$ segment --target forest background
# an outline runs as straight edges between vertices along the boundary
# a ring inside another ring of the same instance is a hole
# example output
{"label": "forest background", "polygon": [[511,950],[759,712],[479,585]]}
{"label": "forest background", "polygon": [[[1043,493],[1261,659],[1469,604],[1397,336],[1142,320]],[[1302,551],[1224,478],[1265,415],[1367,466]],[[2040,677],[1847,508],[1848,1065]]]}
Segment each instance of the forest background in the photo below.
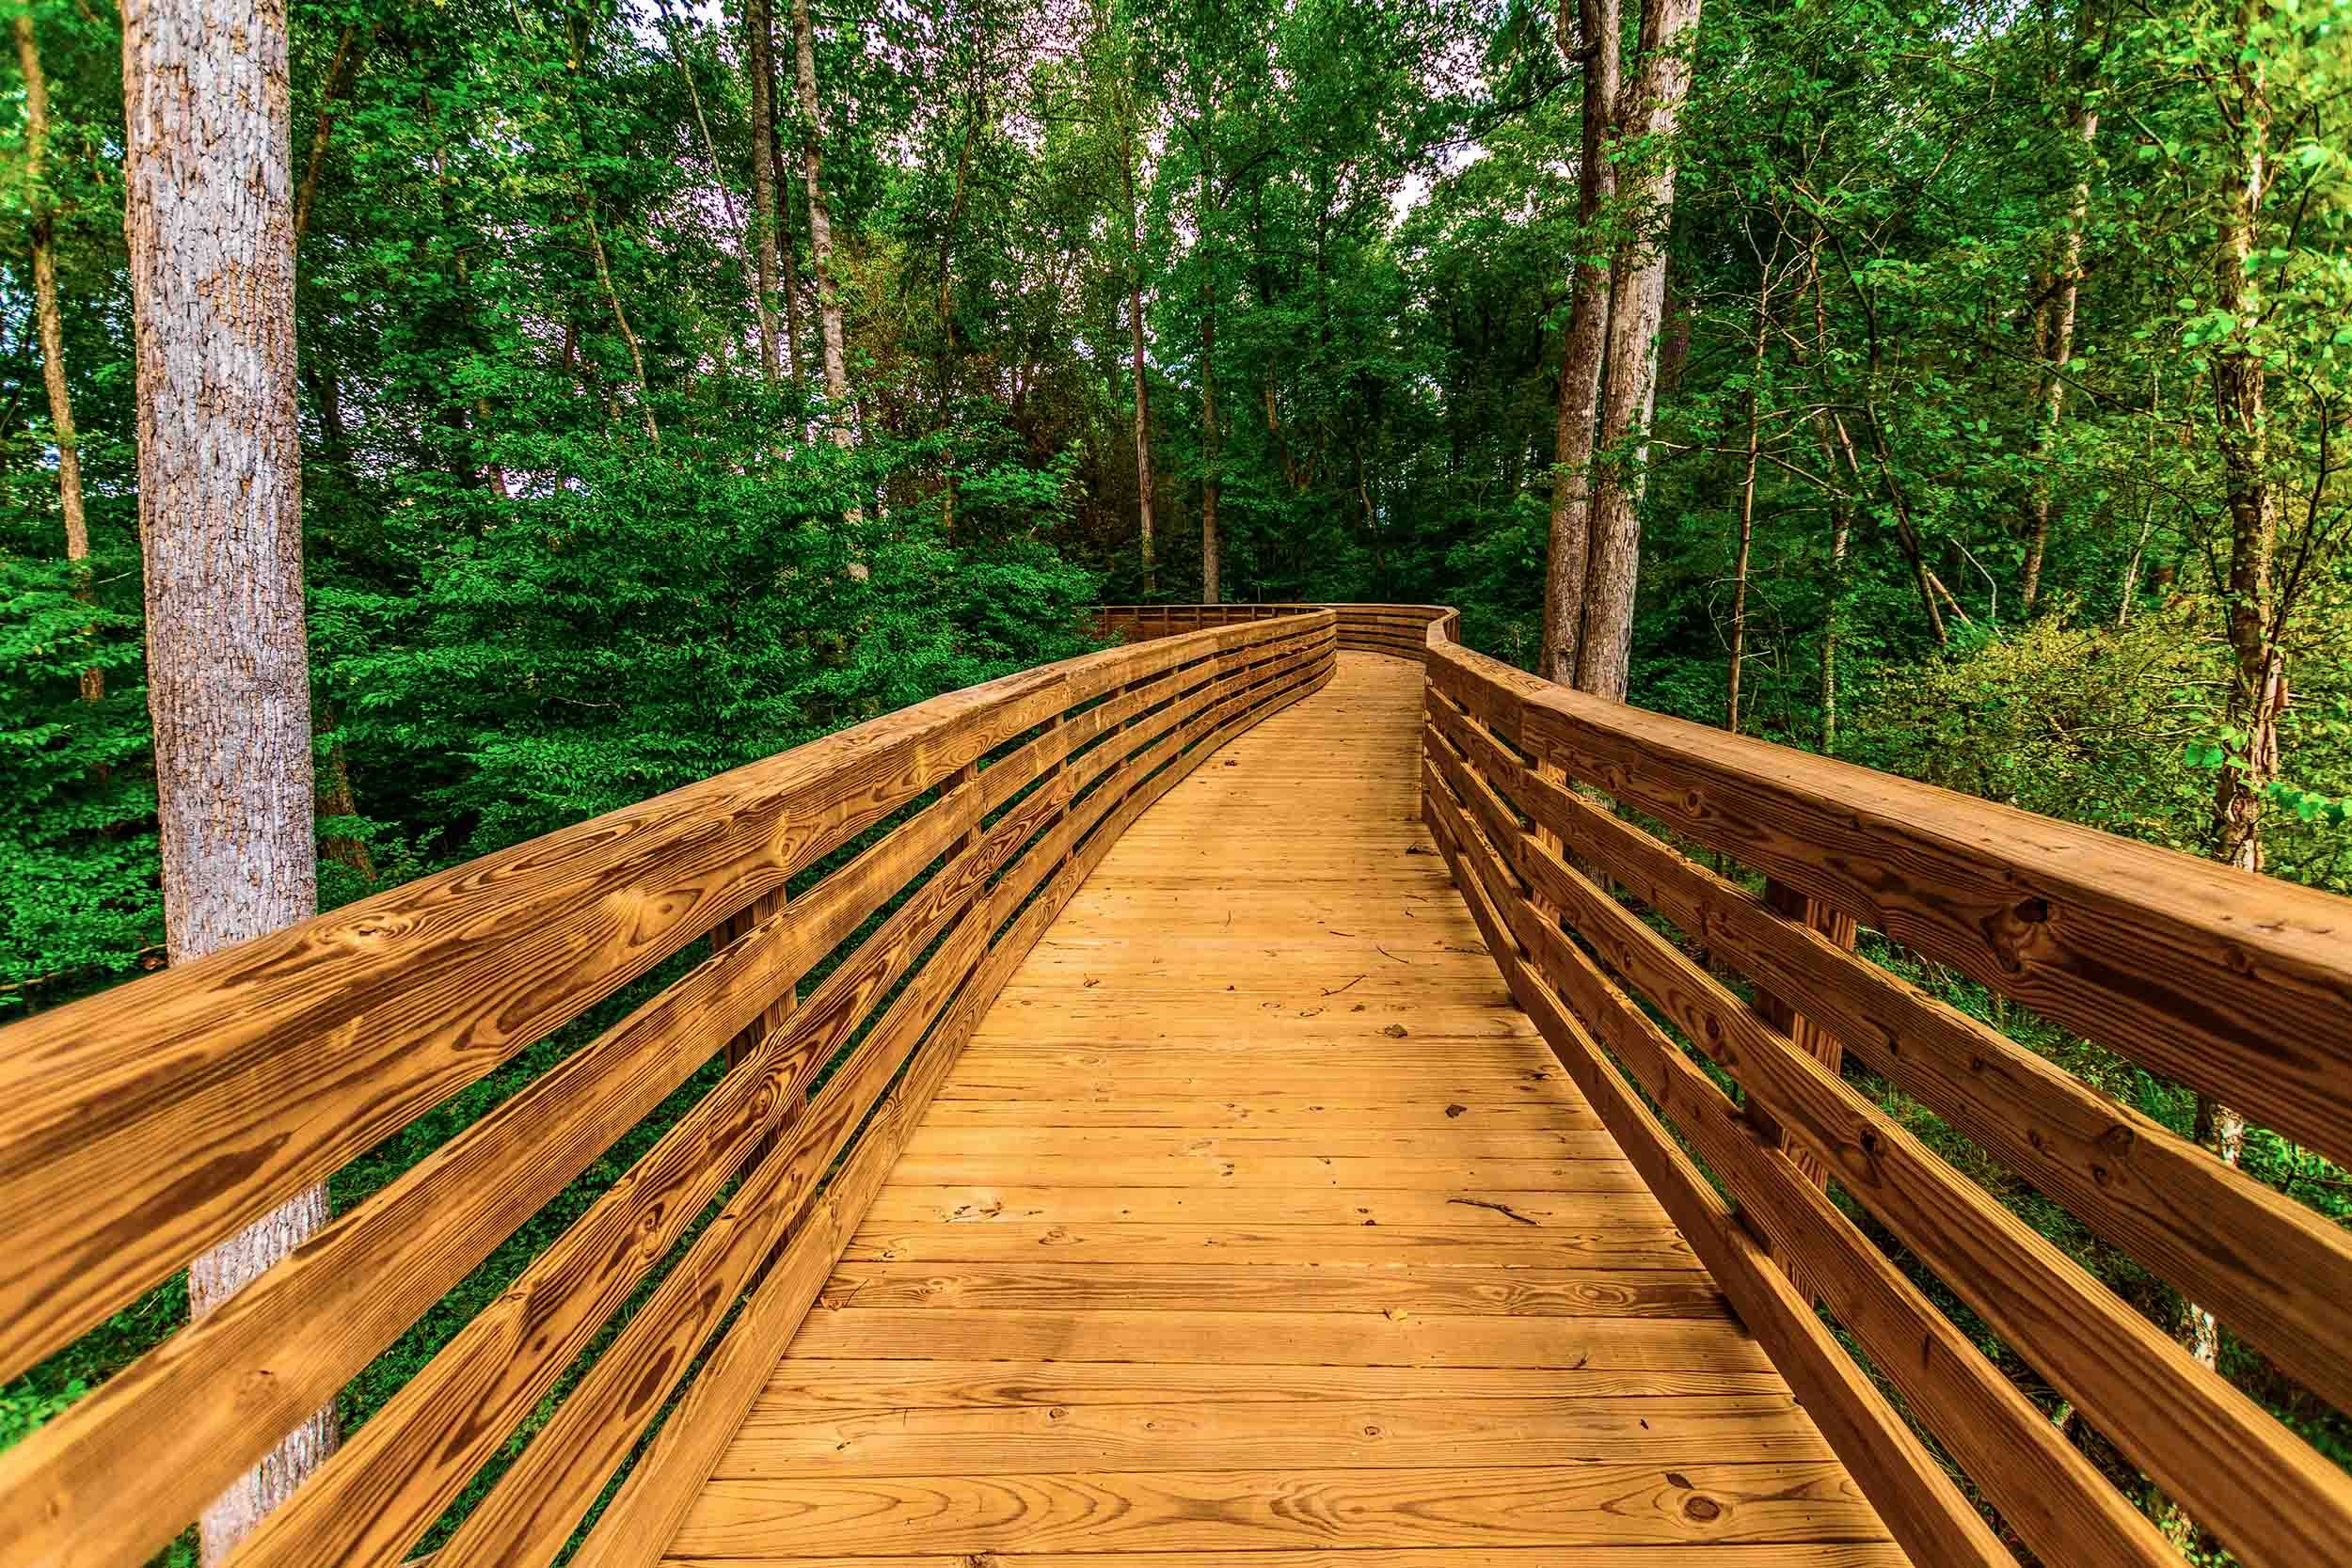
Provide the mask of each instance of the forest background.
{"label": "forest background", "polygon": [[[1552,11],[1516,0],[850,0],[678,8],[656,0],[297,0],[291,12],[303,508],[326,904],[357,896],[780,750],[881,711],[1087,647],[1082,610],[1097,600],[1400,600],[1461,606],[1466,641],[1534,669],[1547,665],[1547,554],[1565,491],[1611,475],[1639,524],[1625,692],[1634,702],[2189,851],[2352,893],[2352,2],[1711,0],[1678,47],[1689,95],[1661,125],[1589,93],[1593,14],[1615,24],[1631,78],[1663,7]],[[104,0],[35,0],[11,11],[15,64],[0,80],[0,1017],[81,995],[163,962],[140,559],[119,19]],[[1653,386],[1581,464],[1568,464],[1576,280],[1637,253],[1661,263],[1660,329],[1634,346]],[[1874,954],[2183,1132],[2205,1132],[2194,1097],[2005,1006],[1909,953]],[[0,1444],[31,1428],[179,1321],[168,1290],[0,1394]],[[1907,1118],[2162,1323],[2183,1304],[1880,1085]],[[2249,1170],[2332,1215],[2352,1212],[2346,1174],[2258,1127],[2241,1150]],[[2345,1461],[2352,1430],[2225,1335],[2225,1368]],[[399,1381],[395,1358],[349,1395],[348,1425]],[[1596,106],[1610,192],[1579,190]],[[337,1189],[364,1192],[405,1157],[394,1149]],[[2269,532],[2260,583],[2246,573],[2249,528]]]}

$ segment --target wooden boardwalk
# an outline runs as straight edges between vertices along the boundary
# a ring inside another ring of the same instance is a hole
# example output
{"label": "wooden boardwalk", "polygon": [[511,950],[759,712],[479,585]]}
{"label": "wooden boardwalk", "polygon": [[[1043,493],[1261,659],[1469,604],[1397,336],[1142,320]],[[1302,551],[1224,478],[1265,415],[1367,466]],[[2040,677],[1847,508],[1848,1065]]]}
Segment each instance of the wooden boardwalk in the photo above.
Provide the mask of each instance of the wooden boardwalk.
{"label": "wooden boardwalk", "polygon": [[669,1550],[672,1560],[947,1568],[1015,1559],[1038,1568],[1897,1568],[1905,1559],[1509,994],[1415,812],[1421,677],[1406,661],[1347,653],[1329,687],[1232,744],[1131,828],[1020,969],[977,1031]]}

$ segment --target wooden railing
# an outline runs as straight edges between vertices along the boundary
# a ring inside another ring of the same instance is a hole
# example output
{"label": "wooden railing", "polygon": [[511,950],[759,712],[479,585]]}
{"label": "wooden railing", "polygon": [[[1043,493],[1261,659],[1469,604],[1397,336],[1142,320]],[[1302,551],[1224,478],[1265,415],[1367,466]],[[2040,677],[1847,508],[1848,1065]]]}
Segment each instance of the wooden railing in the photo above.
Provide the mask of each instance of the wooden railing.
{"label": "wooden railing", "polygon": [[[1568,690],[1459,647],[1433,625],[1426,651],[1423,811],[1512,990],[1917,1563],[2013,1564],[1978,1499],[2047,1568],[2181,1564],[2140,1496],[2127,1497],[1979,1345],[1986,1329],[2243,1564],[2305,1568],[2352,1561],[2352,1478],[1921,1142],[1840,1073],[1843,1052],[1973,1141],[1986,1156],[2198,1304],[2324,1402],[2352,1412],[2352,1234],[1854,951],[1860,926],[2340,1162],[2352,1164],[2352,902]],[[1882,1226],[1981,1322],[1956,1324],[1858,1225],[1847,1205]],[[1943,1449],[1936,1455],[1896,1411],[1888,1386]],[[1668,837],[1723,857],[1704,865]]]}
{"label": "wooden railing", "polygon": [[[709,934],[714,951],[357,1206],[213,1313],[183,1329],[0,1457],[0,1563],[138,1564],[696,1075],[715,1082],[356,1433],[236,1554],[240,1568],[397,1562],[524,1428],[540,1422],[437,1556],[437,1568],[548,1563],[665,1409],[677,1401],[573,1560],[590,1568],[652,1563],[815,1295],[961,1044],[1044,927],[1126,825],[1214,749],[1329,678],[1341,618],[1317,610],[1118,648],[957,692],[0,1031],[0,1380],[11,1377],[170,1277],[186,1260],[328,1175]],[[795,984],[828,961],[831,969],[795,1006]]]}
{"label": "wooden railing", "polygon": [[1210,626],[1229,626],[1311,610],[1329,610],[1337,615],[1341,649],[1382,653],[1420,660],[1432,639],[1449,642],[1455,639],[1459,616],[1446,606],[1342,603],[1311,605],[1277,603],[1216,605],[1114,605],[1098,607],[1092,613],[1092,629],[1099,635],[1123,637],[1132,641],[1180,634]]}
{"label": "wooden railing", "polygon": [[[2352,1408],[2352,1235],[1856,951],[1866,928],[2321,1152],[2352,1164],[2352,907],[2344,900],[1559,689],[1456,645],[1442,606],[1112,607],[1099,623],[1130,645],[961,691],[0,1031],[0,1378],[12,1376],[137,1299],[199,1252],[365,1152],[596,1006],[634,1005],[236,1295],[0,1456],[0,1563],[137,1564],[650,1117],[675,1117],[240,1549],[240,1567],[394,1562],[473,1491],[435,1567],[548,1563],[635,1455],[574,1560],[596,1568],[651,1564],[814,1296],[966,1035],[1080,880],[1136,816],[1223,741],[1323,684],[1343,647],[1416,658],[1426,671],[1422,806],[1508,984],[1916,1562],[2010,1564],[2012,1543],[2051,1568],[2178,1564],[2140,1496],[2124,1494],[1984,1346],[1990,1335],[2249,1568],[2319,1568],[2352,1560],[2352,1480],[1915,1136],[1840,1071],[1848,1053],[2340,1409]],[[679,974],[660,967],[707,934],[711,956]],[[1922,1270],[1968,1310],[1957,1323],[1918,1282]]]}

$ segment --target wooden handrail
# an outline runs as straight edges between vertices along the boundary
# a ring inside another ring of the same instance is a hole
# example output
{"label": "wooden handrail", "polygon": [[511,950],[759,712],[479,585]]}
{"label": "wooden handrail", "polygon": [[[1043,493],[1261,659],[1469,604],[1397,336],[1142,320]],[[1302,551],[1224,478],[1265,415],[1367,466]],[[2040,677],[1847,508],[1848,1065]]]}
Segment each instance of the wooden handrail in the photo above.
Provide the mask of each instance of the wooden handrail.
{"label": "wooden handrail", "polygon": [[[2177,1551],[1820,1190],[1821,1173],[1897,1236],[2118,1448],[2248,1563],[2319,1568],[2352,1540],[2352,1479],[1930,1150],[1789,1033],[1792,1013],[1919,1100],[2094,1230],[2209,1309],[2320,1397],[2352,1409],[2352,1234],[1834,941],[1804,910],[1837,911],[2341,1160],[2352,1153],[2352,902],[1860,768],[1571,692],[1455,645],[1433,629],[1426,655],[1423,810],[1512,989],[1761,1339],[1909,1552],[1923,1564],[2012,1560],[1812,1314],[1818,1298],[2021,1539],[2049,1563],[2177,1564]],[[1641,829],[1642,817],[1741,863],[1793,896],[1761,896]],[[1658,928],[1661,918],[1757,988],[1753,1005]],[[1695,1050],[1739,1085],[1737,1103],[1696,1063]]]}
{"label": "wooden handrail", "polygon": [[1271,603],[1215,605],[1109,605],[1095,607],[1089,623],[1096,635],[1123,637],[1132,641],[1188,632],[1206,626],[1231,626],[1276,616],[1328,610],[1338,616],[1341,649],[1373,652],[1421,660],[1433,641],[1453,641],[1458,627],[1458,613],[1447,606],[1352,603],[1310,604]]}
{"label": "wooden handrail", "polygon": [[[0,1561],[137,1564],[426,1311],[531,1216],[733,1040],[726,1074],[240,1548],[239,1565],[397,1562],[660,1263],[671,1266],[441,1554],[442,1564],[550,1561],[733,1307],[741,1310],[687,1396],[722,1440],[822,1282],[957,1049],[1045,925],[1134,817],[1225,740],[1323,685],[1332,672],[1339,617],[1305,612],[1106,651],[962,690],[0,1031],[0,1224],[18,1264],[0,1279],[0,1375],[14,1374],[251,1220],[715,929],[720,948],[253,1282],[0,1457]],[[671,1423],[600,1521],[586,1560],[616,1564],[702,1481],[694,1423]],[[787,1014],[796,980],[848,947],[821,986]]]}

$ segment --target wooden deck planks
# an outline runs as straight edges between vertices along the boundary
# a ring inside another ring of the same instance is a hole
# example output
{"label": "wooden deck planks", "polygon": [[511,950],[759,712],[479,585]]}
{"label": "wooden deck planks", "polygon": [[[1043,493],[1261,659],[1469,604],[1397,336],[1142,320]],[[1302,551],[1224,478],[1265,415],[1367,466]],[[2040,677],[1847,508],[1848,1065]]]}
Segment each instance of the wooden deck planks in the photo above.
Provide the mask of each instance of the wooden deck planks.
{"label": "wooden deck planks", "polygon": [[977,1031],[670,1550],[673,1561],[956,1568],[987,1555],[1044,1567],[1244,1568],[1536,1568],[1570,1547],[1592,1568],[1900,1568],[1902,1555],[1509,995],[1416,815],[1419,673],[1403,661],[1345,653],[1328,688],[1237,741],[1133,825],[1022,967]]}

